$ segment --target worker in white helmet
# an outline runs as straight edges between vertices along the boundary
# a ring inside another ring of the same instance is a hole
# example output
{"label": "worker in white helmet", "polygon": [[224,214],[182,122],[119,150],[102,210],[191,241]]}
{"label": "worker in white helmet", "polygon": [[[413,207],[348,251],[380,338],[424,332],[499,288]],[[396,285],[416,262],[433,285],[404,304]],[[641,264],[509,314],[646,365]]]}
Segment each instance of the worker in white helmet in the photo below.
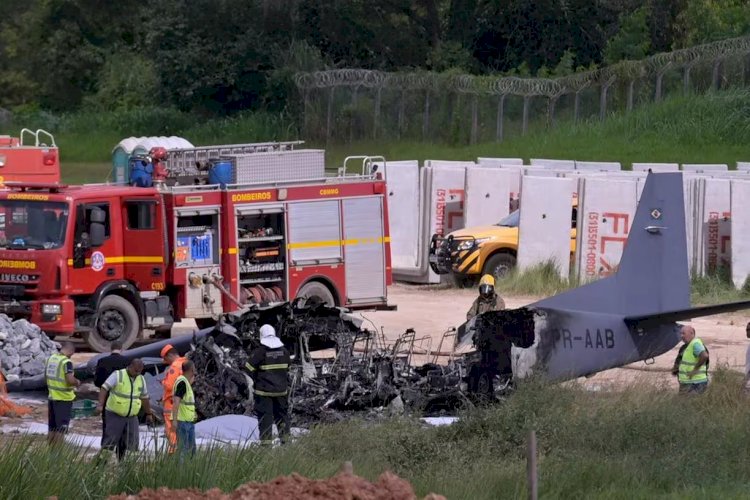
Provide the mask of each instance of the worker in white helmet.
{"label": "worker in white helmet", "polygon": [[290,419],[288,411],[288,378],[290,355],[282,342],[276,335],[275,329],[270,325],[266,324],[260,327],[260,345],[251,352],[246,367],[253,379],[254,385],[254,408],[258,419],[261,443],[268,444],[272,441],[272,426],[275,422],[282,443],[286,442],[290,428]]}

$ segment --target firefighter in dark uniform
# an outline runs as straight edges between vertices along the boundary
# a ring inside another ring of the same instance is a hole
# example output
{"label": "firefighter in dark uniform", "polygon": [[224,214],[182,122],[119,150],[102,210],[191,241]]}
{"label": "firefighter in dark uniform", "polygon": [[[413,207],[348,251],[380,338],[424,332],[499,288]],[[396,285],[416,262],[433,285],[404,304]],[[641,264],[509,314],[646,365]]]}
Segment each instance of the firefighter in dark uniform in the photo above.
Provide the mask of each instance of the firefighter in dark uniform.
{"label": "firefighter in dark uniform", "polygon": [[[475,334],[474,343],[480,355],[479,363],[472,368],[468,377],[472,391],[489,395],[494,394],[497,377],[500,385],[512,382],[511,351],[511,343],[503,327],[495,324],[493,328],[483,327]],[[467,313],[467,321],[485,312],[504,310],[505,304],[502,298],[494,290],[494,276],[487,274],[481,278],[479,288],[479,296],[475,300]]]}
{"label": "firefighter in dark uniform", "polygon": [[290,359],[290,354],[276,334],[274,328],[269,325],[263,325],[260,329],[260,346],[251,352],[246,367],[251,373],[254,384],[254,407],[259,423],[260,438],[262,443],[269,444],[272,439],[272,424],[276,423],[280,440],[284,444],[288,437],[290,429],[290,419],[288,411],[288,375]]}

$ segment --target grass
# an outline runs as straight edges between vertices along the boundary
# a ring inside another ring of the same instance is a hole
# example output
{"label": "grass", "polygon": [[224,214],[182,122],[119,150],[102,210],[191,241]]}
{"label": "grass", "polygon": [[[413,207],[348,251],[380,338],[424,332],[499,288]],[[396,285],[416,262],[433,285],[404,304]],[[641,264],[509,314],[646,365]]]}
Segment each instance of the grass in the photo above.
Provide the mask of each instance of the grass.
{"label": "grass", "polygon": [[[620,161],[626,169],[633,162],[723,163],[734,166],[737,161],[750,161],[750,90],[716,91],[705,95],[673,96],[656,105],[645,107],[628,114],[613,115],[604,122],[593,120],[577,124],[561,121],[553,130],[537,129],[523,137],[516,137],[501,143],[489,142],[473,145],[457,145],[418,141],[361,141],[327,144],[309,139],[306,146],[326,148],[328,165],[340,165],[346,156],[364,154],[382,155],[391,160],[434,159],[457,160],[473,160],[481,156],[493,157],[552,158],[599,161]],[[234,117],[207,119],[168,109],[136,109],[131,111],[103,113],[83,112],[59,116],[42,113],[16,117],[16,124],[0,132],[16,134],[21,127],[45,128],[55,134],[61,153],[64,172],[79,163],[110,163],[112,148],[124,137],[147,135],[178,135],[186,138],[196,145],[301,139],[293,118],[282,114],[242,113]],[[65,173],[66,180],[78,182],[99,180],[101,172],[94,174]]]}
{"label": "grass", "polygon": [[700,397],[682,397],[644,385],[628,387],[617,393],[590,393],[576,386],[550,386],[534,379],[522,382],[517,393],[498,406],[467,411],[455,425],[429,429],[412,418],[399,418],[376,424],[351,419],[335,425],[319,426],[290,446],[272,450],[244,449],[201,451],[195,459],[181,466],[168,456],[132,456],[127,465],[116,469],[92,466],[84,450],[69,447],[54,453],[28,439],[20,438],[6,444],[0,457],[1,498],[101,498],[114,493],[135,493],[143,488],[166,487],[232,490],[246,481],[263,481],[295,471],[310,478],[331,477],[345,460],[352,460],[355,473],[372,480],[387,469],[412,482],[419,495],[435,492],[454,499],[526,498],[525,455],[527,432],[536,430],[539,448],[540,498],[745,498],[750,461],[745,449],[750,439],[750,406],[740,392],[741,374],[720,368],[713,374],[709,390]]}

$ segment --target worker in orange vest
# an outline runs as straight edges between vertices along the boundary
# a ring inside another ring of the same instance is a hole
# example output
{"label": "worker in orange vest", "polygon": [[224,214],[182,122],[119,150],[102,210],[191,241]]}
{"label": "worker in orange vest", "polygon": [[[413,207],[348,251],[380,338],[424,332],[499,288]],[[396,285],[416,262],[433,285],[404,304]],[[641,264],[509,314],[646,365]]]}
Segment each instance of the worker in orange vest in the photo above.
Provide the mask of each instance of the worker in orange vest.
{"label": "worker in orange vest", "polygon": [[176,423],[172,421],[173,398],[172,400],[173,388],[176,381],[182,374],[182,364],[186,361],[186,357],[181,357],[176,349],[170,344],[163,347],[160,354],[165,364],[169,366],[162,383],[163,387],[163,394],[162,399],[164,415],[165,431],[168,442],[168,453],[173,454],[176,449],[177,440]]}

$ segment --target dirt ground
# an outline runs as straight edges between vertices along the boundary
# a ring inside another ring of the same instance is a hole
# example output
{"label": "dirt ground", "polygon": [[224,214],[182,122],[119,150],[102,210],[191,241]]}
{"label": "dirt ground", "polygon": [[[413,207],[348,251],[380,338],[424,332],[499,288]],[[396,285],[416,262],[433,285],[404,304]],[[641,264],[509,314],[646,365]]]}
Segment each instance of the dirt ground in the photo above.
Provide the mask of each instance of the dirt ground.
{"label": "dirt ground", "polygon": [[[292,498],[300,500],[349,500],[353,499],[364,500],[417,500],[414,490],[408,482],[389,472],[384,472],[374,484],[352,473],[340,473],[326,480],[311,480],[294,473],[288,476],[279,477],[265,483],[248,483],[227,494],[215,489],[204,492],[195,489],[185,490],[172,490],[165,488],[143,490],[138,495],[125,495],[111,496],[108,500],[159,500],[169,498],[179,498],[191,500],[269,500],[281,498]],[[423,500],[446,500],[443,496],[430,494]]]}

